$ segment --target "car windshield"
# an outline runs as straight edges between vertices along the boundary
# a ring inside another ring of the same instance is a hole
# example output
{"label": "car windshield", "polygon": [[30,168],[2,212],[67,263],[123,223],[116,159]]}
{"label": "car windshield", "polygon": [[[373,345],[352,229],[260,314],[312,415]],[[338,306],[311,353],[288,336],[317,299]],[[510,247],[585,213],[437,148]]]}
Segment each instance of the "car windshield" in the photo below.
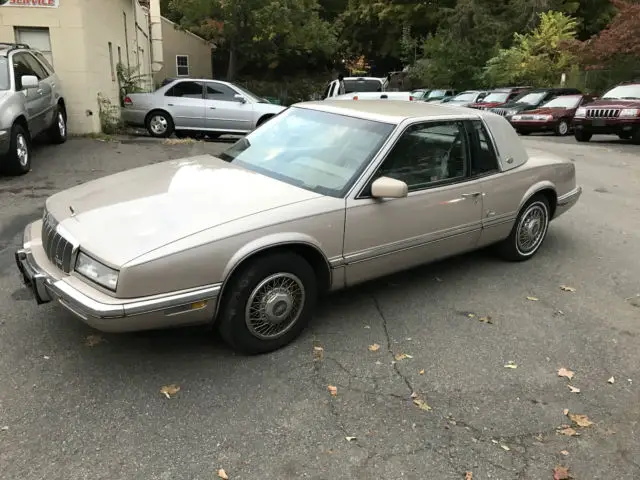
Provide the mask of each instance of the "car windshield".
{"label": "car windshield", "polygon": [[491,93],[481,100],[482,103],[502,103],[506,101],[510,93],[506,92],[493,92],[495,93]]}
{"label": "car windshield", "polygon": [[427,99],[438,98],[444,97],[446,94],[446,90],[431,90],[427,96]]}
{"label": "car windshield", "polygon": [[236,84],[233,84],[235,88],[241,92],[244,96],[249,98],[251,100],[258,103],[271,103],[269,101],[265,99],[261,97],[260,97],[246,89]]}
{"label": "car windshield", "polygon": [[7,57],[2,56],[0,59],[0,90],[8,90],[10,87],[10,81],[8,64]]}
{"label": "car windshield", "polygon": [[605,99],[632,99],[630,100],[640,99],[640,84],[633,85],[626,85],[615,87],[604,94],[602,98]]}
{"label": "car windshield", "polygon": [[514,100],[515,103],[531,105],[537,105],[548,92],[532,92]]}
{"label": "car windshield", "polygon": [[477,98],[478,94],[477,92],[462,92],[451,99],[451,102],[473,101]]}
{"label": "car windshield", "polygon": [[364,92],[382,92],[382,82],[377,80],[357,79],[345,79],[344,82],[345,89],[345,93]]}
{"label": "car windshield", "polygon": [[394,129],[395,125],[297,107],[291,107],[237,142],[219,156],[224,160],[278,180],[324,195],[335,197],[343,197]]}
{"label": "car windshield", "polygon": [[572,96],[561,96],[549,101],[541,106],[541,108],[565,108],[569,109],[577,107],[581,99],[581,96]]}

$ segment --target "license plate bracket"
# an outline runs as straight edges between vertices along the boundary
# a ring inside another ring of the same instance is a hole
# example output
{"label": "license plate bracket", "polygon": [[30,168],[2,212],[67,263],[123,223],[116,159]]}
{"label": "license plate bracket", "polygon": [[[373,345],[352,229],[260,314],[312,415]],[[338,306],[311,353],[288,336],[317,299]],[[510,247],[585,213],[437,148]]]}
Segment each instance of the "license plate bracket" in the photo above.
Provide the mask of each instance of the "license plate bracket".
{"label": "license plate bracket", "polygon": [[600,119],[595,119],[592,121],[592,125],[595,126],[601,127],[606,125],[606,120],[604,119],[598,118]]}

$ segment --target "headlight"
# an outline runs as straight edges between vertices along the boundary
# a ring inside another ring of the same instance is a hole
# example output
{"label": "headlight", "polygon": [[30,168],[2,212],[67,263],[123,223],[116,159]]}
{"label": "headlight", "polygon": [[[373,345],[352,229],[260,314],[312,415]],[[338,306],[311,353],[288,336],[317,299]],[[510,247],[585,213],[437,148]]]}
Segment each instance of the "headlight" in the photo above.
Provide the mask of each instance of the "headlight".
{"label": "headlight", "polygon": [[508,110],[506,114],[511,116],[516,114],[519,112],[516,110]]}
{"label": "headlight", "polygon": [[620,117],[633,117],[640,116],[640,109],[634,108],[625,108],[620,111]]}
{"label": "headlight", "polygon": [[581,107],[577,109],[575,114],[574,117],[579,118],[584,118],[586,115],[586,108],[582,107]]}
{"label": "headlight", "polygon": [[534,120],[541,121],[548,121],[552,120],[553,117],[550,115],[534,115]]}
{"label": "headlight", "polygon": [[103,264],[83,253],[79,252],[76,262],[75,271],[92,281],[110,290],[115,291],[116,289],[118,278],[118,271],[111,268]]}
{"label": "headlight", "polygon": [[518,121],[522,120],[522,116],[520,115],[514,115],[512,118],[513,121]]}

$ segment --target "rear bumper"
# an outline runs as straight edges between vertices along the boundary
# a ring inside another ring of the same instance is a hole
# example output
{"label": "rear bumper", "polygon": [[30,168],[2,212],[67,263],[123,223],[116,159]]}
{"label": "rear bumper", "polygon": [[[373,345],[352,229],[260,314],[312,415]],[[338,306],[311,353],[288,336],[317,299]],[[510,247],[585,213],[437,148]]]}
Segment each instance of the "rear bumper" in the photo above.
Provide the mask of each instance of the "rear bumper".
{"label": "rear bumper", "polygon": [[558,217],[567,211],[576,204],[580,197],[582,193],[582,186],[577,186],[577,187],[564,195],[558,197],[557,202],[554,219]]}
{"label": "rear bumper", "polygon": [[213,284],[197,288],[140,298],[122,299],[107,296],[103,293],[91,287],[81,290],[68,281],[46,258],[40,239],[31,239],[33,224],[29,224],[25,230],[22,248],[15,252],[16,264],[25,284],[32,290],[37,304],[56,302],[95,329],[107,332],[122,332],[155,329],[208,323],[213,321],[222,284]]}
{"label": "rear bumper", "polygon": [[139,110],[132,108],[125,107],[121,111],[121,117],[124,124],[130,126],[145,126],[145,122],[147,111],[145,110]]}

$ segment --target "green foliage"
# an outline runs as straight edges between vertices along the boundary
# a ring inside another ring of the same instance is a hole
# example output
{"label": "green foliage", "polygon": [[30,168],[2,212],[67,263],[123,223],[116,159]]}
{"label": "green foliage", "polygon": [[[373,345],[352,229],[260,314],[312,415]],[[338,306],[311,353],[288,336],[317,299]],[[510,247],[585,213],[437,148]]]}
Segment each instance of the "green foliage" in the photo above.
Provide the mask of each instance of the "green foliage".
{"label": "green foliage", "polygon": [[561,73],[567,73],[575,63],[575,57],[571,54],[560,48],[562,42],[573,40],[576,36],[577,30],[577,24],[575,19],[560,12],[549,11],[540,14],[540,22],[537,28],[528,34],[514,34],[513,46],[507,49],[501,49],[497,55],[488,60],[484,72],[484,76],[486,83],[494,85],[519,84],[529,84],[539,86],[551,86],[559,84]]}
{"label": "green foliage", "polygon": [[128,67],[119,62],[116,67],[117,77],[120,90],[120,105],[124,107],[124,99],[128,93],[137,93],[147,91],[149,90],[148,82],[151,80],[147,75],[137,73],[139,68],[135,67]]}

